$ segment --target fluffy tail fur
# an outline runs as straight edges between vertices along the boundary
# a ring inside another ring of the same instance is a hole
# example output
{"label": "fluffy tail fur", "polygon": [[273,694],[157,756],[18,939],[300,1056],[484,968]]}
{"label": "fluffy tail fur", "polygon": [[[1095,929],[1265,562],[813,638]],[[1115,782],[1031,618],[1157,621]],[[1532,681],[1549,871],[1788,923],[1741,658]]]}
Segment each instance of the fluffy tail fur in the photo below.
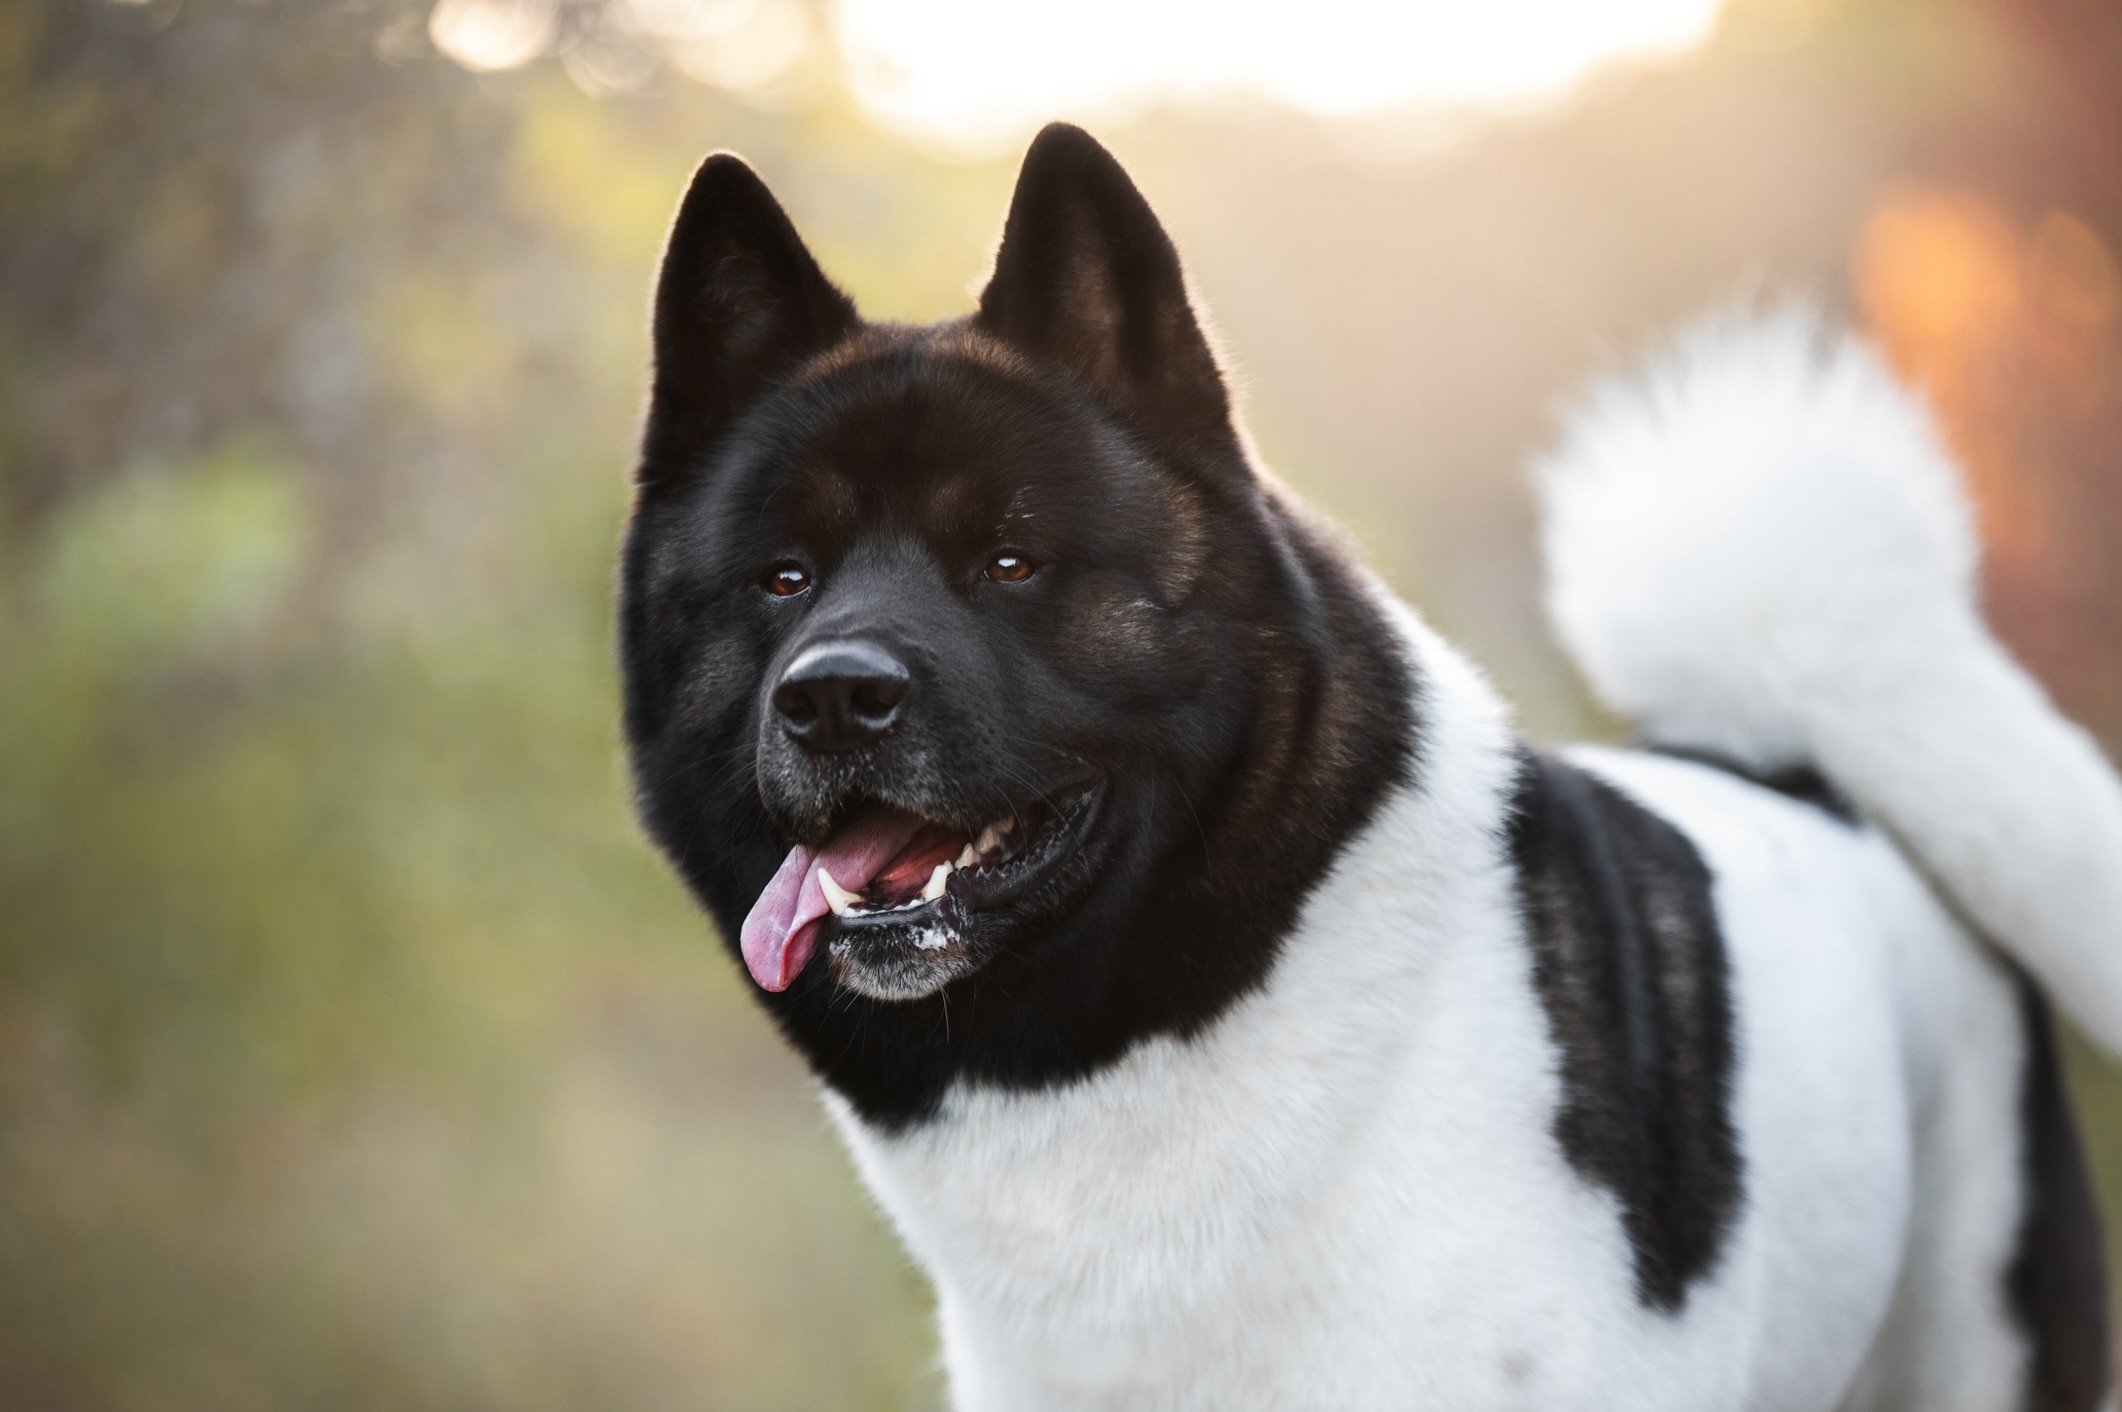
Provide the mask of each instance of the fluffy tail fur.
{"label": "fluffy tail fur", "polygon": [[1977,608],[1977,544],[1952,462],[1924,406],[1854,337],[1827,338],[1810,315],[1788,312],[1759,319],[1715,319],[1684,336],[1638,380],[1598,387],[1567,421],[1563,446],[1540,468],[1552,618],[1598,694],[1654,743],[1713,751],[1763,771],[1806,763],[1828,775],[1901,844],[1970,920],[2026,965],[2090,1035],[2122,1054],[2122,786],[2091,737],[2065,719],[1987,630]]}

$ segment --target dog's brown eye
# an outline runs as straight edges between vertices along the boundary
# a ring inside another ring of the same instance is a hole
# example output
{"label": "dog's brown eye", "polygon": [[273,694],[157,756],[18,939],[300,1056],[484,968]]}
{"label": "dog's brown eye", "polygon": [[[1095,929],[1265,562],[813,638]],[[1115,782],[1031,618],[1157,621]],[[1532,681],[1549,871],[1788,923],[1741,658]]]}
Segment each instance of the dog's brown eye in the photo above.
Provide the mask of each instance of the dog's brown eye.
{"label": "dog's brown eye", "polygon": [[991,581],[1001,583],[1017,583],[1029,578],[1035,570],[1033,563],[1022,555],[1010,552],[1005,552],[995,556],[984,569],[984,577]]}
{"label": "dog's brown eye", "polygon": [[794,563],[783,563],[769,572],[766,582],[767,590],[776,597],[794,596],[807,590],[811,584],[810,576],[804,569]]}

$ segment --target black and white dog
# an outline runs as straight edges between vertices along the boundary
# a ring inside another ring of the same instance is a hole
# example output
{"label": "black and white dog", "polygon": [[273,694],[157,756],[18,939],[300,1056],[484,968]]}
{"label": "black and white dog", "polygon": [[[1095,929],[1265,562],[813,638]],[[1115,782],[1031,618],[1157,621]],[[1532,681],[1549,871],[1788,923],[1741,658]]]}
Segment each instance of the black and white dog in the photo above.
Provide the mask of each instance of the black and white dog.
{"label": "black and white dog", "polygon": [[1598,691],[1655,750],[1529,748],[1489,687],[1254,463],[1167,237],[1119,165],[1082,131],[1052,126],[1030,148],[978,312],[928,328],[864,323],[741,160],[710,157],[676,216],[655,299],[654,381],[620,591],[626,727],[645,822],[749,969],[777,1026],[808,1060],[870,1188],[932,1279],[957,1408],[2092,1410],[2110,1397],[2097,1215],[2032,976],[2109,1046],[2122,1045],[2122,789],[2090,739],[2061,719],[1980,622],[1970,521],[1935,431],[1869,352],[1791,315],[1698,330],[1642,380],[1595,394],[1542,474],[1555,621]]}

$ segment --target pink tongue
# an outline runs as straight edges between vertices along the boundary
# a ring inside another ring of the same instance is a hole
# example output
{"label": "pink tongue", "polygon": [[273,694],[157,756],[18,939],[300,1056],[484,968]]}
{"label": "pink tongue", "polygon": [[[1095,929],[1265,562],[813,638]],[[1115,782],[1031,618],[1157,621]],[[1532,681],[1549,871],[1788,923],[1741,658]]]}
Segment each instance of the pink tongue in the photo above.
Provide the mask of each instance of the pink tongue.
{"label": "pink tongue", "polygon": [[745,919],[741,933],[741,952],[756,984],[769,991],[783,991],[807,963],[830,908],[817,875],[824,870],[848,892],[858,892],[868,885],[923,827],[919,818],[893,810],[873,808],[848,821],[817,851],[800,844],[792,849]]}

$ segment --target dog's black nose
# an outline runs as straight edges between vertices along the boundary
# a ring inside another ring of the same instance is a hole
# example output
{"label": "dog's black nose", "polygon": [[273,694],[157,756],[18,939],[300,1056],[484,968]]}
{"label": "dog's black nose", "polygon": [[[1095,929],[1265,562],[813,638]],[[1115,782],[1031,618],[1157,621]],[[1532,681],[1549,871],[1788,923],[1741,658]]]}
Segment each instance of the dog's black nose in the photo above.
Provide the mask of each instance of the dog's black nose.
{"label": "dog's black nose", "polygon": [[799,653],[773,691],[772,702],[788,735],[808,749],[824,752],[843,752],[873,743],[891,729],[912,683],[908,669],[886,649],[873,643],[858,640],[817,644]]}

